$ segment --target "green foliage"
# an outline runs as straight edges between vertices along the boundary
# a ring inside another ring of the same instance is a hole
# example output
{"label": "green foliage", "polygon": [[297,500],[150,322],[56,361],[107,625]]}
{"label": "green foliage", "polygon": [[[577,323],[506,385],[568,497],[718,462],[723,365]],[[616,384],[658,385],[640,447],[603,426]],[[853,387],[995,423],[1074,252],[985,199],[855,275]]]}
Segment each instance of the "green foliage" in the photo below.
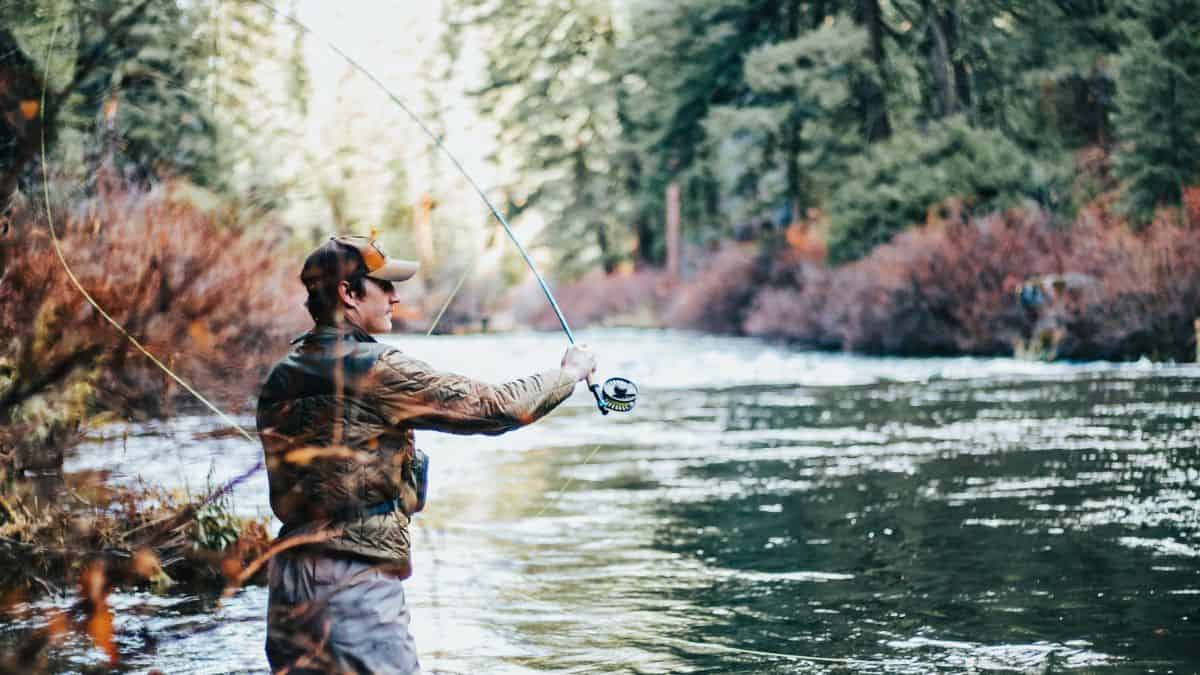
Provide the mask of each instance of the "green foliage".
{"label": "green foliage", "polygon": [[712,153],[716,172],[721,176],[726,215],[736,221],[745,220],[780,204],[791,205],[814,201],[815,194],[827,191],[841,176],[847,156],[865,147],[854,102],[853,83],[872,80],[875,73],[863,69],[859,55],[866,49],[867,33],[847,20],[826,23],[801,37],[754,48],[746,55],[743,74],[754,104],[713,106],[704,122],[705,135],[718,146]]}
{"label": "green foliage", "polygon": [[0,138],[0,188],[7,188],[29,172],[44,140],[40,126],[13,113],[18,101],[41,100],[44,87],[46,102],[35,119],[47,121],[44,139],[61,177],[73,188],[95,189],[95,182],[105,176],[146,183],[177,175],[224,194],[253,194],[270,208],[278,192],[270,179],[278,159],[263,148],[287,139],[286,129],[276,121],[258,87],[256,69],[273,58],[271,12],[246,0],[228,0],[215,5],[153,0],[60,1],[55,3],[6,3],[0,10],[0,81],[12,82],[17,101],[0,94],[0,133]]}
{"label": "green foliage", "polygon": [[241,531],[241,522],[233,513],[226,497],[222,497],[209,502],[196,511],[190,523],[189,535],[193,548],[215,551],[222,551],[232,546],[238,541]]}
{"label": "green foliage", "polygon": [[1183,188],[1200,178],[1200,57],[1200,5],[1186,0],[1156,0],[1152,2],[1129,1],[1135,17],[1127,24],[1131,42],[1121,53],[1118,86],[1118,107],[1117,125],[1121,140],[1116,163],[1117,174],[1127,182],[1127,195],[1129,208],[1139,220],[1146,220],[1159,205],[1180,203]]}
{"label": "green foliage", "polygon": [[488,59],[486,84],[475,93],[484,112],[500,123],[500,148],[493,159],[517,177],[514,185],[505,186],[508,199],[519,211],[537,206],[547,220],[543,241],[556,253],[561,271],[570,274],[597,263],[610,268],[628,255],[632,242],[623,224],[631,205],[620,200],[623,173],[618,106],[618,79],[614,62],[616,46],[612,12],[609,4],[569,0],[547,3],[499,3],[465,0],[460,5],[462,27],[483,38]]}
{"label": "green foliage", "polygon": [[[36,79],[38,100],[42,97],[41,79],[46,76],[44,117],[53,124],[45,130],[48,145],[60,142],[59,157],[86,160],[75,177],[81,180],[95,177],[95,168],[106,161],[122,175],[143,178],[159,171],[210,178],[217,162],[212,142],[215,131],[210,114],[190,85],[199,67],[192,33],[197,27],[197,13],[178,3],[113,0],[105,2],[60,2],[36,12],[5,14],[1,23],[9,25],[18,37],[19,52],[6,54],[5,64],[19,64],[30,71],[17,76]],[[30,128],[28,142],[41,143],[41,131]],[[16,158],[17,163],[29,160],[27,156]]]}
{"label": "green foliage", "polygon": [[[757,128],[760,143],[770,115],[751,113],[741,123],[730,119],[729,109],[710,118],[710,111],[721,106],[768,105],[766,97],[755,97],[745,79],[744,60],[753,49],[798,36],[800,4],[764,1],[749,3],[726,0],[685,0],[669,3],[642,0],[629,3],[628,36],[622,43],[621,60],[624,68],[625,122],[628,141],[636,155],[638,216],[654,223],[649,237],[639,234],[644,252],[655,260],[663,227],[664,193],[668,184],[677,180],[682,190],[682,220],[693,238],[706,239],[720,233],[723,199],[730,198],[736,210],[744,210],[746,202],[761,201],[753,184],[773,161],[764,157],[752,158],[746,167],[725,167],[724,160],[744,153],[755,140],[711,137],[710,133],[734,133],[739,123]],[[768,175],[762,193],[778,192]],[[797,127],[791,125],[785,133],[794,136]],[[795,142],[786,155],[795,156]]]}
{"label": "green foliage", "polygon": [[131,26],[125,39],[112,48],[112,68],[99,69],[78,87],[78,95],[72,102],[73,112],[81,119],[88,119],[99,133],[99,143],[91,147],[98,161],[111,161],[121,175],[144,179],[165,173],[188,176],[200,185],[212,185],[216,179],[219,165],[216,144],[217,130],[212,108],[204,101],[195,81],[201,65],[197,59],[202,56],[191,38],[199,20],[176,4],[155,2],[147,7],[139,20]]}
{"label": "green foliage", "polygon": [[[542,240],[568,277],[597,266],[611,270],[631,258],[661,263],[665,247],[665,194],[669,184],[681,187],[683,234],[697,243],[728,237],[732,225],[799,218],[811,207],[825,210],[835,226],[831,248],[837,260],[858,257],[948,197],[957,197],[977,212],[1028,197],[1055,207],[1060,168],[1081,148],[1093,155],[1112,151],[1126,201],[1138,220],[1179,201],[1184,187],[1200,179],[1200,40],[1200,5],[1186,0],[1013,0],[998,3],[957,0],[636,0],[512,2],[452,0],[444,11],[452,29],[438,35],[447,53],[434,55],[419,39],[395,60],[424,65],[387,76],[428,79],[411,95],[434,130],[456,123],[438,87],[467,80],[471,54],[483,54],[485,71],[473,98],[496,128],[493,160],[504,180],[488,187],[511,216],[544,223]],[[224,0],[216,4],[153,0],[10,0],[0,10],[0,193],[18,184],[40,152],[40,118],[23,119],[21,110],[47,86],[46,141],[65,181],[92,188],[102,166],[147,183],[178,174],[216,194],[284,213],[303,234],[378,226],[402,246],[415,192],[445,204],[432,230],[438,254],[475,252],[483,219],[447,196],[453,172],[423,139],[410,148],[360,147],[387,124],[367,106],[357,80],[314,91],[304,61],[302,36],[252,0]],[[337,115],[312,125],[308,99],[334,91]],[[325,141],[319,151],[296,151],[316,130]],[[45,55],[57,27],[54,55]]]}
{"label": "green foliage", "polygon": [[980,213],[1007,207],[1025,198],[1047,206],[1057,204],[1062,190],[1062,171],[1031,157],[998,131],[971,128],[960,118],[897,134],[887,142],[873,146],[868,153],[851,161],[850,178],[831,196],[830,207],[832,219],[829,243],[830,259],[839,262],[860,258],[904,228],[925,222],[927,208],[951,198],[961,198],[968,214]]}

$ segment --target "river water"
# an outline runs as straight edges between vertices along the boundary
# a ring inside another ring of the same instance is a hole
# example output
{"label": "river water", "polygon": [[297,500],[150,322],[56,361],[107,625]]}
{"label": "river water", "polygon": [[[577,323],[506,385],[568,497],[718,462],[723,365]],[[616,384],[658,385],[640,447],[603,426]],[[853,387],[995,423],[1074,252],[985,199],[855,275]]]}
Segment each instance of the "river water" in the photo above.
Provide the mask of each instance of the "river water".
{"label": "river water", "polygon": [[[1199,368],[1142,364],[1036,364],[1003,359],[886,359],[793,351],[758,341],[678,333],[612,330],[581,333],[600,355],[602,376],[624,375],[640,383],[641,397],[633,413],[600,417],[582,387],[566,405],[535,426],[492,439],[419,433],[418,444],[432,456],[430,505],[413,529],[416,573],[406,586],[425,669],[453,673],[908,673],[979,672],[1200,673]],[[120,593],[113,597],[123,669],[205,673],[262,672],[266,590],[248,587],[219,605],[206,598]],[[261,450],[238,439],[206,437],[221,425],[213,418],[186,418],[110,431],[78,449],[67,469],[109,469],[116,478],[203,490],[252,466]],[[565,344],[560,334],[390,338],[408,352],[445,368],[496,382],[555,364]],[[247,515],[266,513],[266,477],[258,474],[236,490],[233,505]],[[103,656],[80,639],[58,649],[54,663],[83,671],[103,662]]]}

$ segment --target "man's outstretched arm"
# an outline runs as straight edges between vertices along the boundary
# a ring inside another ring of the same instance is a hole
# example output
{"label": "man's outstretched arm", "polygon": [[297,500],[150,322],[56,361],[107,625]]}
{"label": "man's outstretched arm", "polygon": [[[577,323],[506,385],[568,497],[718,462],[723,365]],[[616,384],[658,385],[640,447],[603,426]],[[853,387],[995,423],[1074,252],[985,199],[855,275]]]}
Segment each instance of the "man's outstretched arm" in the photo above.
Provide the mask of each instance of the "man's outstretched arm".
{"label": "man's outstretched arm", "polygon": [[375,367],[377,378],[373,391],[388,422],[392,424],[464,434],[498,434],[529,424],[544,416],[570,396],[576,382],[586,378],[595,368],[595,357],[584,347],[571,346],[564,356],[561,367],[498,385],[492,385],[455,374],[438,371],[428,364],[395,351],[385,353]]}

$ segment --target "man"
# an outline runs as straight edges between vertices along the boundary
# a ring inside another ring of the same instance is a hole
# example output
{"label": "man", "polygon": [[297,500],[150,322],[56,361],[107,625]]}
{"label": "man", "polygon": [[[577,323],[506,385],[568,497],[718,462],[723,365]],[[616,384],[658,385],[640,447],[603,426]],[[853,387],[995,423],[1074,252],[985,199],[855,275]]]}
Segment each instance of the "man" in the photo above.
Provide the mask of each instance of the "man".
{"label": "man", "polygon": [[595,357],[584,347],[569,347],[558,368],[496,386],[438,371],[369,335],[391,329],[391,306],[397,302],[394,284],[413,277],[417,263],[388,258],[372,238],[340,235],[325,242],[307,257],[300,276],[308,291],[307,307],[316,326],[295,341],[295,349],[270,371],[258,402],[258,427],[265,449],[272,510],[283,523],[280,536],[282,551],[273,558],[270,566],[267,651],[272,670],[290,672],[415,673],[419,667],[401,581],[411,575],[409,521],[425,502],[424,455],[414,448],[414,429],[430,429],[456,433],[500,434],[540,419],[572,394],[575,384],[595,371]]}

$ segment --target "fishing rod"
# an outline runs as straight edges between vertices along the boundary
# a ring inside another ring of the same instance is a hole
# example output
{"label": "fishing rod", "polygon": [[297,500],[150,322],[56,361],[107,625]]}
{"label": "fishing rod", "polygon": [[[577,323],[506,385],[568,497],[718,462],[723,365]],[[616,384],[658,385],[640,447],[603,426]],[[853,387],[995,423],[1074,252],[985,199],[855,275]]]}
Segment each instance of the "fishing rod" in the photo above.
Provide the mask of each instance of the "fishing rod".
{"label": "fishing rod", "polygon": [[[575,346],[576,340],[560,307],[538,269],[506,219],[483,190],[444,144],[439,136],[432,130],[394,93],[372,73],[334,43],[320,35],[292,14],[284,14],[266,0],[252,0],[277,16],[283,18],[310,35],[320,40],[373,83],[404,111],[423,132],[429,136],[476,192],[502,227],[510,240],[514,244],[542,290],[557,318],[570,344]],[[587,384],[601,413],[607,415],[609,411],[628,412],[632,410],[637,401],[638,387],[633,381],[622,377],[611,377],[602,386],[593,382],[590,373],[587,378]]]}
{"label": "fishing rod", "polygon": [[[621,377],[611,377],[604,382],[603,387],[593,382],[590,373],[587,378],[587,384],[601,413],[607,415],[609,411],[628,412],[632,410],[636,402],[638,388],[631,380]],[[576,344],[575,338],[555,298],[525,249],[515,235],[505,219],[479,188],[475,185],[476,189],[501,224],[529,267],[554,311],[570,344]],[[449,151],[435,138],[438,144],[449,156]],[[468,176],[468,180],[474,185],[474,181]]]}

